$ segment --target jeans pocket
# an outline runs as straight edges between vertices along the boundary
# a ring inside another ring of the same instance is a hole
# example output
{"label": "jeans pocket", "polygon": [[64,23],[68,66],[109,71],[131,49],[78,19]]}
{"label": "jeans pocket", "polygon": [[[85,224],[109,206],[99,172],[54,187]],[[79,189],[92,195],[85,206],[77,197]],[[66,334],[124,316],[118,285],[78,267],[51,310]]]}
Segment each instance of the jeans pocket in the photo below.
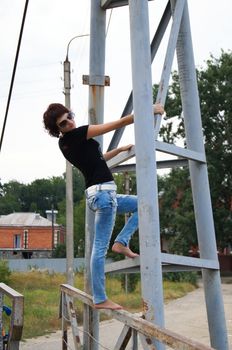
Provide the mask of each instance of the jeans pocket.
{"label": "jeans pocket", "polygon": [[89,197],[87,197],[87,202],[90,209],[94,211],[99,210],[104,208],[115,207],[117,206],[116,191],[114,191],[102,190],[104,191],[100,191],[96,192],[96,194]]}
{"label": "jeans pocket", "polygon": [[96,195],[91,195],[93,196],[86,197],[88,206],[91,210],[95,211],[96,209],[94,204],[96,200]]}

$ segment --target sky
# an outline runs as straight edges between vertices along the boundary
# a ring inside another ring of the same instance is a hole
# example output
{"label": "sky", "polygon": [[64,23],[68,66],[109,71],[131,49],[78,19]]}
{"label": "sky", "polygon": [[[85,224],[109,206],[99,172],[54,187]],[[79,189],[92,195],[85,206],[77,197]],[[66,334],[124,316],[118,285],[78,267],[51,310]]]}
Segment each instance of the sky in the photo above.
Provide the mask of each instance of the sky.
{"label": "sky", "polygon": [[[63,84],[63,61],[65,60],[68,42],[75,36],[89,34],[90,22],[90,0],[30,0],[28,8],[15,80],[0,158],[0,183],[6,183],[13,180],[23,183],[30,183],[36,179],[60,176],[65,172],[65,161],[57,145],[59,139],[50,137],[43,128],[42,117],[48,105],[53,102],[64,103]],[[106,39],[106,51],[105,74],[110,76],[111,85],[105,88],[104,121],[109,121],[119,118],[132,88],[131,77],[129,18],[128,6],[107,11],[107,22],[109,26]],[[232,23],[231,19],[232,5],[231,0],[189,0],[188,3],[196,68],[205,67],[205,62],[212,54],[216,57],[220,56],[221,49],[227,51],[231,49],[232,43]],[[20,28],[21,24],[25,1],[21,0],[1,0],[0,7],[0,132],[2,128]],[[73,40],[70,45],[69,54],[72,70],[71,108],[76,113],[76,121],[78,126],[88,123],[88,85],[82,85],[82,74],[88,74],[89,64],[89,36]],[[166,0],[149,1],[150,35],[152,39],[167,2]],[[159,83],[169,33],[168,29],[152,66],[152,83]],[[133,126],[129,126],[123,136],[121,144],[134,143]],[[103,152],[105,151],[112,137],[112,132],[104,138]],[[176,69],[175,59],[172,68]]]}

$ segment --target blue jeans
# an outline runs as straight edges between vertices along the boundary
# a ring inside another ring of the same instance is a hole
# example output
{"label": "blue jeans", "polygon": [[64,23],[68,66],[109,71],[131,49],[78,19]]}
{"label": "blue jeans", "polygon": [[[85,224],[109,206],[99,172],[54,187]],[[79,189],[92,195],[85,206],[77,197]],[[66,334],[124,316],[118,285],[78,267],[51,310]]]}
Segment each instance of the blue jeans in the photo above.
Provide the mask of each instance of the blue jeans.
{"label": "blue jeans", "polygon": [[138,226],[137,197],[133,195],[125,195],[117,194],[116,191],[108,190],[101,190],[90,196],[86,195],[89,208],[95,212],[95,233],[91,258],[91,274],[93,298],[95,304],[101,303],[107,300],[105,288],[105,274],[104,272],[105,258],[109,245],[115,221],[116,213],[133,213],[121,231],[116,237],[115,242],[119,242],[125,246],[128,246],[129,241],[133,233],[137,230]]}

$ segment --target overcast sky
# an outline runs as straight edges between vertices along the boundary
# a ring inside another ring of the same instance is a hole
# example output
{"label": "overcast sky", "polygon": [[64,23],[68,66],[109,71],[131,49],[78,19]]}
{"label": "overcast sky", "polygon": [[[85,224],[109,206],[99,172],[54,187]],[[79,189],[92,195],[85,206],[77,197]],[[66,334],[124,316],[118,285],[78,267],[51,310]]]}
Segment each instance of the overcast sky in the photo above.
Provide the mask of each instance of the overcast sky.
{"label": "overcast sky", "polygon": [[[63,86],[63,68],[62,63],[65,59],[68,41],[75,36],[89,33],[90,17],[90,0],[30,0],[28,9],[23,38],[15,81],[0,159],[0,181],[4,183],[14,179],[20,182],[29,183],[38,178],[46,178],[62,175],[65,170],[65,162],[57,146],[58,139],[52,138],[43,130],[42,119],[43,112],[51,102],[59,102],[64,103]],[[120,116],[131,89],[130,43],[128,7],[113,9],[106,41],[106,65],[105,74],[110,76],[111,86],[105,88],[105,121],[113,120]],[[221,49],[228,51],[232,45],[232,23],[231,19],[232,5],[231,0],[188,0],[196,66],[201,67],[211,54],[219,57]],[[0,131],[3,121],[19,33],[25,1],[21,0],[1,0],[0,7]],[[88,116],[88,87],[82,85],[82,74],[88,74],[89,50],[89,37],[75,39],[71,44],[69,54],[73,71],[72,75],[71,106],[77,117],[77,125],[87,124]],[[149,1],[150,33],[152,39],[166,4],[166,0]],[[159,82],[169,30],[152,66],[152,73],[153,83]],[[122,140],[122,144],[133,143],[133,127],[129,127]],[[107,148],[111,135],[104,140],[104,150]],[[107,13],[107,24],[110,16],[110,9]]]}

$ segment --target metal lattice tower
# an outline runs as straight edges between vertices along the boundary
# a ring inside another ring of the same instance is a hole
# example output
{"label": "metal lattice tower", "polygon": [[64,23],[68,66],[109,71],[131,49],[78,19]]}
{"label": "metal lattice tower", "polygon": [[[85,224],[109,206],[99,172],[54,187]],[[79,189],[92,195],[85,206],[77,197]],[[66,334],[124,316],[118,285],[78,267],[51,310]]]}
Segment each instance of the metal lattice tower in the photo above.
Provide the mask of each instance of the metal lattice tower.
{"label": "metal lattice tower", "polygon": [[[177,271],[202,270],[210,337],[212,347],[219,350],[228,350],[228,345],[220,278],[213,219],[202,130],[199,100],[190,28],[187,0],[169,0],[150,47],[149,34],[148,4],[147,0],[108,0],[91,0],[90,70],[89,77],[86,81],[89,85],[89,123],[101,123],[97,116],[103,116],[104,86],[109,84],[104,74],[105,62],[105,42],[106,10],[110,8],[129,5],[131,41],[132,73],[133,91],[133,103],[131,92],[121,117],[134,111],[135,121],[136,169],[139,214],[140,258],[124,260],[106,266],[107,271],[136,271],[140,266],[142,291],[142,296],[145,307],[145,318],[149,321],[164,327],[164,309],[162,283],[162,271]],[[188,257],[161,253],[160,246],[160,234],[157,180],[157,168],[164,167],[180,166],[184,163],[189,166],[200,255],[199,259]],[[164,104],[166,98],[173,59],[176,50],[177,58],[187,147],[183,148],[163,142],[157,141],[161,118],[156,119],[155,130],[152,106],[153,101],[152,93],[151,65],[161,42],[169,22],[172,18],[172,23],[157,98],[157,102]],[[86,305],[84,321],[85,329],[93,334],[97,339],[98,329],[98,313],[89,309]],[[121,154],[107,163],[115,171],[125,171],[134,169],[133,165],[119,165],[124,161],[135,156],[135,150]],[[86,261],[88,265],[92,245],[93,225],[93,214],[87,211],[87,218]],[[177,156],[176,160],[156,162],[156,156],[152,149]],[[110,144],[109,150],[117,147],[124,130],[116,130]],[[86,337],[84,341],[85,349],[97,349],[97,344]],[[87,271],[85,290],[90,293],[90,278]],[[154,341],[155,349],[160,350],[164,349],[163,344]],[[145,349],[150,348],[144,337],[143,344]]]}

